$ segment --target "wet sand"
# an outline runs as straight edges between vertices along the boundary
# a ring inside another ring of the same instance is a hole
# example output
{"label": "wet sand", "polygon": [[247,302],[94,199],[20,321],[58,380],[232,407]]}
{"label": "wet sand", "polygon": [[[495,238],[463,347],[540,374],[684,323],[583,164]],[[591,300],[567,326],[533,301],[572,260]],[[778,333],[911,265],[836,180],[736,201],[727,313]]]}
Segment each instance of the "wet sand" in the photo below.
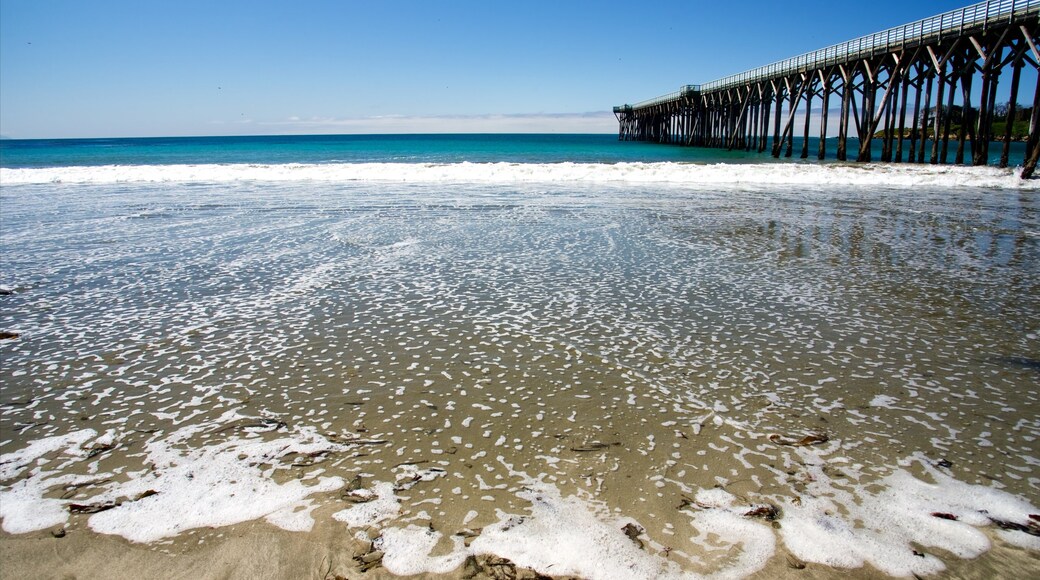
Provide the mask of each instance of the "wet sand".
{"label": "wet sand", "polygon": [[[225,527],[218,530],[192,531],[172,543],[159,546],[135,544],[118,537],[99,536],[75,521],[64,527],[66,536],[55,538],[50,530],[27,534],[12,535],[0,532],[0,572],[11,578],[115,579],[148,577],[217,579],[276,578],[430,578],[490,578],[497,572],[484,560],[482,569],[465,565],[450,574],[397,576],[377,565],[363,572],[361,558],[372,550],[368,543],[344,537],[342,528],[334,525],[318,526],[311,535],[287,532],[264,523],[254,522]],[[994,538],[994,548],[972,561],[947,556],[948,569],[942,573],[941,578],[973,580],[1031,577],[1040,565],[1040,559],[1035,552],[1007,545]],[[869,580],[892,577],[869,566],[848,570],[839,570],[818,564],[802,562],[781,550],[759,571],[747,577],[756,580],[775,578],[819,579],[848,578]],[[532,576],[531,572],[519,568],[517,577]]]}
{"label": "wet sand", "polygon": [[[875,577],[914,573],[969,578],[1026,576],[1039,570],[1035,535],[998,528],[993,519],[1027,526],[1038,502],[1036,352],[1040,352],[1035,202],[1008,192],[917,193],[913,200],[870,192],[746,192],[742,197],[616,191],[523,197],[485,191],[454,205],[430,203],[428,190],[386,204],[347,187],[337,198],[310,192],[289,207],[270,209],[268,196],[239,191],[241,205],[179,210],[134,207],[160,225],[121,221],[107,241],[72,215],[62,236],[43,237],[12,258],[47,273],[2,297],[23,335],[4,344],[2,435],[6,489],[59,512],[55,523],[13,534],[8,526],[39,524],[32,512],[5,511],[1,548],[4,576],[82,577],[357,577],[360,557],[377,547],[386,555],[364,577],[419,573],[464,577],[471,553],[510,555],[540,572],[609,577],[687,573],[761,577]],[[45,438],[54,444],[39,454],[25,452]],[[65,516],[73,504],[101,511]]]}

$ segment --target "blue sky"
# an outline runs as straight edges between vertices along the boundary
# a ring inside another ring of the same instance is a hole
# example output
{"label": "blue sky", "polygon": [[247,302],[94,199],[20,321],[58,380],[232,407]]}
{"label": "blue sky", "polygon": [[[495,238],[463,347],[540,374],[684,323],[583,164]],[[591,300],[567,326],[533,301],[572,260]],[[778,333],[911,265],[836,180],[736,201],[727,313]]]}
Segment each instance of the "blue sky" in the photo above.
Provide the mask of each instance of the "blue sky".
{"label": "blue sky", "polygon": [[691,1],[590,2],[561,0],[524,2],[367,0],[206,1],[2,0],[0,4],[0,135],[19,138],[262,134],[499,131],[615,132],[611,106],[668,93],[687,83],[700,83],[969,4],[965,2],[921,0],[873,0],[865,11],[861,2]]}

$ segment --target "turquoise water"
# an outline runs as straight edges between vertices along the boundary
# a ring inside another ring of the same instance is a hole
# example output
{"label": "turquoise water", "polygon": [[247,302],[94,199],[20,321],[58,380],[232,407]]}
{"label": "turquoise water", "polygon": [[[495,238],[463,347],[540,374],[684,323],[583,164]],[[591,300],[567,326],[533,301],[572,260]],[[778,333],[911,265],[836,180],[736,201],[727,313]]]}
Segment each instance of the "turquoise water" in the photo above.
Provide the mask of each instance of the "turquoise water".
{"label": "turquoise water", "polygon": [[[613,134],[458,134],[454,135],[332,135],[286,136],[185,137],[82,139],[0,140],[0,167],[15,168],[122,165],[214,164],[357,163],[385,162],[402,163],[452,163],[465,162],[552,163],[563,162],[586,163],[656,162],[727,163],[766,163],[775,161],[768,152],[763,153],[621,141]],[[1024,143],[1012,143],[1011,166],[1022,164]],[[795,139],[793,158],[780,160],[800,162],[801,139]],[[819,139],[811,138],[809,162],[815,162]],[[991,148],[991,165],[999,161],[1001,146],[995,143]],[[827,161],[834,162],[836,139],[829,139]],[[874,159],[881,159],[881,142],[874,141]],[[858,147],[858,140],[850,139],[848,147],[853,157]],[[910,145],[907,141],[903,147],[908,155]],[[953,162],[953,146],[948,159]]]}
{"label": "turquoise water", "polygon": [[763,155],[617,141],[616,135],[360,135],[137,138],[127,139],[0,140],[0,166],[13,168],[109,165],[231,163],[323,163],[388,162],[421,163],[489,162],[548,163],[563,161],[590,163],[688,161],[732,161],[769,159]]}

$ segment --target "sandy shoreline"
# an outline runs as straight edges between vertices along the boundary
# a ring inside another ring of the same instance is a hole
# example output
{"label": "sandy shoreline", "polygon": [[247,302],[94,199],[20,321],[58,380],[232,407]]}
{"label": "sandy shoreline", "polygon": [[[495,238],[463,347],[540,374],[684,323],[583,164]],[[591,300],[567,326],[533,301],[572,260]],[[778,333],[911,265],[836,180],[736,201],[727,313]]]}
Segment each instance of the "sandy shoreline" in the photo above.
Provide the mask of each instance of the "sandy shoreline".
{"label": "sandy shoreline", "polygon": [[[482,559],[483,569],[464,564],[448,574],[395,575],[378,565],[362,573],[360,559],[369,548],[342,531],[320,530],[307,534],[287,532],[266,524],[253,522],[200,533],[190,533],[172,544],[158,546],[129,543],[121,538],[99,535],[72,524],[63,538],[55,538],[50,531],[14,536],[0,532],[0,572],[8,578],[53,578],[89,580],[146,578],[193,579],[287,579],[305,578],[332,579],[336,577],[382,579],[421,578],[494,578],[496,572]],[[938,577],[971,580],[1030,577],[1040,566],[1040,557],[1035,553],[1002,543],[996,539],[993,549],[975,560],[948,559],[949,568]],[[840,570],[812,563],[801,563],[781,551],[758,572],[748,577],[752,580],[773,578],[828,579],[846,578],[867,580],[892,577],[870,567]],[[516,578],[533,577],[535,573],[519,569]]]}
{"label": "sandy shoreline", "polygon": [[[874,452],[856,442],[863,434],[840,425],[844,410],[796,418],[790,432],[748,432],[710,412],[680,424],[654,416],[673,406],[643,394],[628,404],[631,385],[604,372],[601,361],[586,359],[565,348],[543,354],[557,369],[570,359],[576,383],[593,385],[598,397],[585,396],[586,389],[562,389],[545,382],[528,383],[528,396],[548,403],[527,414],[507,404],[522,393],[509,386],[523,383],[519,376],[496,382],[497,372],[482,372],[484,363],[467,359],[448,369],[468,382],[469,399],[456,388],[370,392],[344,406],[361,414],[347,434],[330,440],[365,442],[359,446],[345,445],[311,457],[289,454],[271,478],[285,485],[303,477],[315,487],[315,473],[341,476],[345,484],[331,491],[310,494],[306,513],[315,525],[310,532],[286,532],[260,519],[221,527],[188,529],[172,537],[138,543],[90,531],[91,514],[71,515],[63,538],[52,537],[56,528],[2,537],[3,569],[14,577],[128,578],[141,576],[227,578],[359,577],[362,557],[376,550],[370,541],[391,530],[435,529],[441,536],[429,554],[434,557],[458,552],[449,537],[467,544],[503,522],[503,513],[521,518],[519,528],[545,522],[551,528],[530,534],[552,543],[566,537],[559,550],[595,549],[568,534],[600,525],[614,541],[635,546],[655,562],[675,561],[683,572],[707,574],[718,572],[750,577],[861,578],[889,577],[868,563],[847,570],[799,560],[785,547],[784,526],[808,524],[824,514],[798,516],[802,499],[855,495],[854,502],[873,505],[870,491],[884,493],[890,486],[868,470],[858,471],[856,457],[869,458]],[[993,525],[983,527],[994,547],[977,558],[965,558],[913,543],[914,549],[943,561],[943,577],[981,578],[1037,570],[1039,553],[1005,544]],[[906,510],[956,510],[956,495],[975,489],[944,474],[958,472],[964,459],[952,454],[955,463],[936,467],[937,458],[920,456],[903,467],[910,481],[946,482],[950,487],[929,504],[910,504]],[[216,421],[187,448],[206,449],[208,438],[282,441],[293,425],[242,420]],[[117,471],[151,434],[138,432],[139,443],[129,435],[91,459],[101,472]],[[373,512],[337,521],[336,514],[381,503],[372,493],[382,482],[394,482],[392,497]],[[476,572],[463,558],[432,577],[459,578]],[[375,559],[375,567],[360,576],[380,578],[393,575]],[[637,525],[637,541],[624,537],[625,521]],[[903,484],[891,498],[919,493]],[[897,535],[891,548],[911,550]],[[122,506],[160,499],[172,490]],[[378,427],[392,409],[392,427]],[[780,512],[752,514],[763,507],[778,507]],[[864,535],[847,546],[874,541]],[[493,358],[508,367],[503,351]],[[89,495],[70,499],[89,505]],[[429,559],[427,570],[445,566]],[[736,442],[749,452],[733,454]],[[206,465],[189,464],[195,474]],[[118,533],[139,534],[131,526]],[[841,519],[870,516],[870,511]],[[220,462],[218,453],[205,461]],[[497,549],[517,547],[507,542]]]}
{"label": "sandy shoreline", "polygon": [[[10,248],[11,258],[38,277],[10,284],[3,311],[17,314],[18,339],[3,341],[0,480],[3,567],[14,575],[269,577],[329,574],[357,575],[352,559],[379,543],[381,567],[368,573],[464,575],[468,557],[491,553],[538,572],[596,578],[660,578],[686,573],[724,576],[1016,575],[1037,570],[1038,536],[1028,534],[1038,501],[1037,305],[1033,201],[1028,192],[985,192],[757,189],[715,194],[655,190],[635,199],[628,189],[468,188],[361,185],[217,185],[192,187],[192,207],[169,208],[169,185],[136,188],[131,208],[123,191],[98,196],[91,185],[55,188],[59,200],[33,194],[5,198],[22,229],[32,231],[38,215],[56,215],[63,225]],[[791,569],[788,554],[807,565]]]}

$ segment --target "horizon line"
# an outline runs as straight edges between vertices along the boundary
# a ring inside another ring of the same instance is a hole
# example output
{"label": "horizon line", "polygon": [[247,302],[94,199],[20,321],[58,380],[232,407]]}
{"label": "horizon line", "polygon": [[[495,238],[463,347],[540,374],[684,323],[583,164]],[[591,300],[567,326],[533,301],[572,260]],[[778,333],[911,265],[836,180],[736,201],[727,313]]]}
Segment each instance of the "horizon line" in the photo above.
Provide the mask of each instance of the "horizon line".
{"label": "horizon line", "polygon": [[456,136],[488,136],[495,135],[499,136],[520,135],[564,136],[587,135],[616,135],[617,131],[603,132],[570,132],[536,131],[438,131],[434,132],[414,132],[320,133],[220,134],[158,135],[70,137],[17,137],[6,135],[0,135],[0,141],[56,141],[101,140],[165,139],[248,138],[304,137],[389,137]]}

